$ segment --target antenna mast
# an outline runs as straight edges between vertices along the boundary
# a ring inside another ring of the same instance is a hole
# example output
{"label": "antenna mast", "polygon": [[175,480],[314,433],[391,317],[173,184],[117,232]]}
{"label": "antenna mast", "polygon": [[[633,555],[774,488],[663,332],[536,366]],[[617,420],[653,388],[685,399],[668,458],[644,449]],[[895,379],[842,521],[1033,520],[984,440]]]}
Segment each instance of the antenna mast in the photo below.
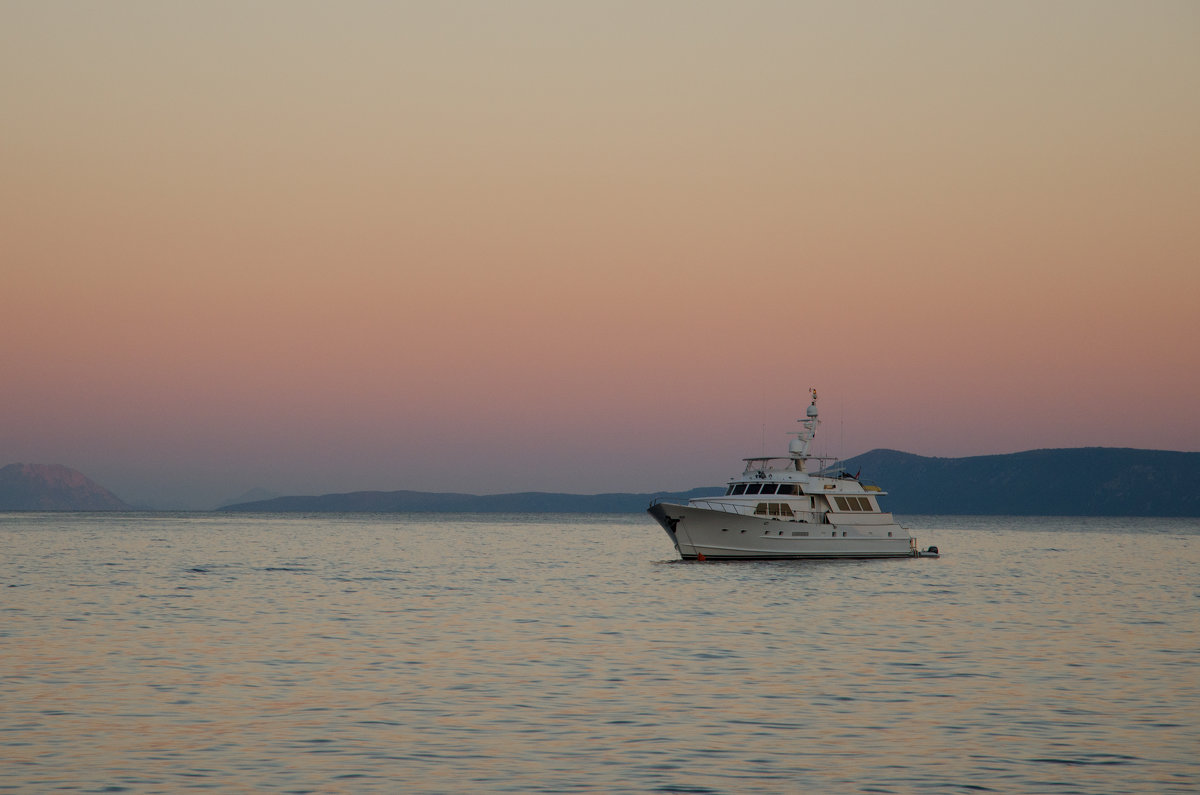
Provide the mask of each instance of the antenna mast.
{"label": "antenna mast", "polygon": [[789,445],[790,456],[795,460],[796,471],[804,472],[806,459],[810,458],[809,448],[814,438],[819,424],[817,404],[817,393],[815,388],[810,388],[811,402],[806,411],[806,418],[798,421],[802,424],[803,430],[795,432],[797,437]]}

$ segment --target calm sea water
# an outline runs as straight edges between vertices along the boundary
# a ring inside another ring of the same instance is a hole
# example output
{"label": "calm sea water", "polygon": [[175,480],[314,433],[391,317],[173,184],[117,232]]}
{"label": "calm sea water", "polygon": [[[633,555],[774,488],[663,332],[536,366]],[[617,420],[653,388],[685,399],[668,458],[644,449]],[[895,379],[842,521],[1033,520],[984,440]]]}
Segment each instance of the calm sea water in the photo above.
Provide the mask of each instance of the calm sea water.
{"label": "calm sea water", "polygon": [[1200,786],[1200,520],[912,517],[920,544],[941,546],[943,558],[881,561],[680,563],[663,532],[646,516],[0,514],[0,790],[23,792],[177,792],[183,790],[314,792],[864,792],[1143,793],[1196,792]]}

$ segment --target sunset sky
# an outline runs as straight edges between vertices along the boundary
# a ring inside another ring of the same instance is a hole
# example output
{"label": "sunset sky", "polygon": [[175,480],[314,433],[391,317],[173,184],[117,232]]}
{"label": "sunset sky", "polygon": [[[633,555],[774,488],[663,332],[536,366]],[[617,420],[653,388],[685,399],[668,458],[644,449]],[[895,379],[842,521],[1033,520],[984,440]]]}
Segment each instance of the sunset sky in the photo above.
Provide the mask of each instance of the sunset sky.
{"label": "sunset sky", "polygon": [[0,2],[0,462],[65,463],[131,501],[204,508],[256,486],[287,494],[400,488],[454,491],[653,491],[722,483],[749,454],[782,452],[813,385],[822,395],[818,450],[847,457],[883,446],[931,456],[981,455],[1050,447],[1113,446],[1200,451],[1200,3],[1192,2],[315,2]]}

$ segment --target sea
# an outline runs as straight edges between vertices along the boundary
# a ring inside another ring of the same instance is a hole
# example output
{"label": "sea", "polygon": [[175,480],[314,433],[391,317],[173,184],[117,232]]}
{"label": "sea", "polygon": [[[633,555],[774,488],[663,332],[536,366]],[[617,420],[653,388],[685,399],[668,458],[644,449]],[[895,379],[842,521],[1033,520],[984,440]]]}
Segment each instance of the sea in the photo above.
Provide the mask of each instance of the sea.
{"label": "sea", "polygon": [[681,562],[664,532],[646,515],[0,513],[0,792],[573,793],[1192,793],[1200,791],[1200,519],[902,516],[922,546],[937,545],[941,558],[852,561]]}

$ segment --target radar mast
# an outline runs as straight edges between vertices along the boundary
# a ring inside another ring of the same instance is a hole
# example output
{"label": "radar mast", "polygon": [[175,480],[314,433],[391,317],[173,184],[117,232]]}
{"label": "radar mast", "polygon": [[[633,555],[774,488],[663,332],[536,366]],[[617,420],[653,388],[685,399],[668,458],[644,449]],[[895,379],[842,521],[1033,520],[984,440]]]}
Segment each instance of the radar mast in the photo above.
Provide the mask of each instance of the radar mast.
{"label": "radar mast", "polygon": [[816,430],[819,424],[817,404],[817,393],[815,388],[810,388],[811,402],[806,411],[806,418],[798,421],[803,425],[802,430],[793,432],[798,437],[789,443],[789,455],[795,462],[796,471],[805,472],[805,461],[810,458],[809,448],[815,436]]}

